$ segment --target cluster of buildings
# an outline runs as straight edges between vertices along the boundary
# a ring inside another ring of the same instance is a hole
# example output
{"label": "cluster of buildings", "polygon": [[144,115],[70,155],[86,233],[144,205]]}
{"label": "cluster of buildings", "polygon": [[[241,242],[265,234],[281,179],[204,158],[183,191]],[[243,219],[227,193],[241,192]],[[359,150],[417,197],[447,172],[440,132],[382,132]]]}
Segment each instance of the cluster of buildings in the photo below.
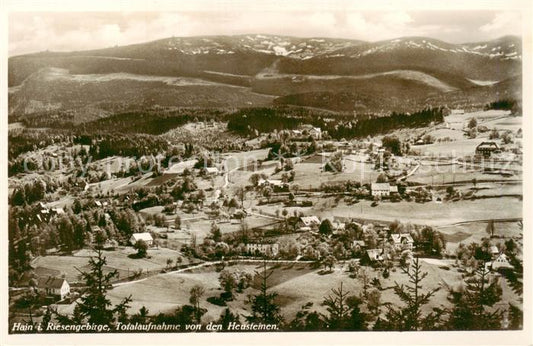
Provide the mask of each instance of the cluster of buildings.
{"label": "cluster of buildings", "polygon": [[[414,248],[414,241],[412,237],[409,233],[398,233],[394,234],[391,234],[388,240],[389,244],[393,246],[395,251],[399,252],[409,250],[407,251],[412,251]],[[372,263],[377,264],[391,258],[390,254],[388,253],[384,246],[380,248],[366,249],[362,246],[356,249],[360,251],[365,250],[364,252],[362,258],[368,263]],[[385,245],[385,241],[383,240],[382,245]]]}
{"label": "cluster of buildings", "polygon": [[65,214],[65,212],[63,208],[59,207],[51,208],[47,207],[44,203],[40,202],[38,204],[39,209],[35,215],[35,216],[39,221],[40,222],[49,222],[52,218],[53,217],[57,215],[61,215]]}
{"label": "cluster of buildings", "polygon": [[497,246],[493,245],[490,248],[491,257],[491,261],[489,261],[485,263],[485,268],[488,270],[492,269],[493,270],[497,270],[501,268],[509,269],[513,269],[514,268],[510,262],[506,254],[499,250]]}
{"label": "cluster of buildings", "polygon": [[321,128],[319,127],[315,127],[311,125],[307,124],[301,126],[297,128],[299,129],[293,130],[291,131],[291,135],[295,136],[296,137],[311,136],[312,137],[316,140],[318,140],[322,139],[323,134]]}

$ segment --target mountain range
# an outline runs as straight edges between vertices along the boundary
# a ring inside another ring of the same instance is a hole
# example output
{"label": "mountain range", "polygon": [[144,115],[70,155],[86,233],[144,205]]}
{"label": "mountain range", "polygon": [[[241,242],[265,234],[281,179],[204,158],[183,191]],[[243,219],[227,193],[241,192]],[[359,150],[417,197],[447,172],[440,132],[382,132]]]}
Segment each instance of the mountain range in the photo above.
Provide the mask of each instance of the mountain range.
{"label": "mountain range", "polygon": [[522,43],[520,37],[506,36],[491,41],[460,44],[453,44],[434,39],[421,37],[407,37],[377,42],[324,38],[302,38],[258,34],[252,35],[169,38],[140,44],[77,52],[43,52],[12,57],[8,61],[9,115],[15,117],[65,110],[74,114],[77,121],[84,121],[118,112],[157,106],[166,107],[192,107],[233,108],[289,104],[337,111],[385,113],[392,111],[412,111],[428,105],[464,106],[470,104],[482,104],[504,98],[521,98]]}

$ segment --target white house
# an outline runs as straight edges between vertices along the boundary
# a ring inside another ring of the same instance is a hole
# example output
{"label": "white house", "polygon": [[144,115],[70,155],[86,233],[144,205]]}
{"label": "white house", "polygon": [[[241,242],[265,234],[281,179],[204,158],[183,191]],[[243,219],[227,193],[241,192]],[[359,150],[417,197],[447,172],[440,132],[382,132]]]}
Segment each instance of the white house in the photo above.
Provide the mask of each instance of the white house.
{"label": "white house", "polygon": [[406,233],[401,233],[403,234],[391,234],[391,238],[394,246],[396,250],[400,251],[403,250],[412,250],[413,248],[414,241],[410,234]]}
{"label": "white house", "polygon": [[282,188],[285,186],[287,186],[288,185],[281,180],[273,179],[259,179],[258,184],[258,186],[269,186]]}
{"label": "white house", "polygon": [[452,109],[451,112],[452,115],[460,115],[465,114],[465,110],[463,109]]}
{"label": "white house", "polygon": [[332,226],[334,231],[337,232],[344,231],[346,227],[346,224],[342,222],[337,221],[333,221],[335,222],[332,222]]}
{"label": "white house", "polygon": [[143,240],[148,246],[152,246],[153,244],[153,239],[150,233],[146,232],[142,233],[133,233],[129,240],[131,244],[131,245],[135,245],[138,241]]}
{"label": "white house", "polygon": [[68,282],[63,278],[51,277],[41,278],[38,281],[38,290],[44,293],[49,296],[57,297],[62,301],[70,292],[70,286]]}
{"label": "white house", "polygon": [[216,167],[206,167],[206,173],[209,175],[218,175],[219,173],[219,169]]}
{"label": "white house", "polygon": [[254,254],[258,252],[264,255],[271,256],[277,256],[279,252],[279,246],[277,243],[271,244],[252,243],[248,243],[247,245],[246,243],[246,251],[249,253]]}
{"label": "white house", "polygon": [[507,257],[504,253],[500,253],[492,262],[487,262],[485,266],[489,265],[490,266],[492,270],[497,270],[500,268],[507,268],[511,269],[514,268],[510,263],[507,258]]}
{"label": "white house", "polygon": [[301,216],[300,219],[299,224],[299,228],[302,230],[311,230],[312,228],[316,228],[320,225],[320,221],[318,217],[316,216]]}
{"label": "white house", "polygon": [[60,215],[64,215],[65,213],[64,209],[60,207],[56,207],[58,208],[52,208],[52,210],[55,214]]}
{"label": "white house", "polygon": [[389,196],[391,192],[392,193],[397,193],[398,191],[397,186],[392,186],[388,183],[372,183],[371,186],[371,190],[372,196]]}
{"label": "white house", "polygon": [[317,139],[321,139],[322,135],[322,133],[321,128],[317,127],[314,127],[309,130],[309,134],[314,138]]}
{"label": "white house", "polygon": [[300,129],[303,133],[304,130],[308,132],[309,135],[316,139],[321,139],[322,137],[322,131],[320,127],[313,127],[313,126],[309,124],[306,124],[301,126],[300,125]]}

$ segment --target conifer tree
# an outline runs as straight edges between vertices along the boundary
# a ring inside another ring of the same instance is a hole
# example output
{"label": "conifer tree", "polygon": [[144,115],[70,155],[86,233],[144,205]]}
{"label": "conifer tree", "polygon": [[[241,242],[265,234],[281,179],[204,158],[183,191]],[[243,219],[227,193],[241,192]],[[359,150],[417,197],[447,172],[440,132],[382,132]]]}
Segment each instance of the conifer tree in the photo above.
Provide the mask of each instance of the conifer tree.
{"label": "conifer tree", "polygon": [[282,317],[280,314],[280,308],[275,301],[277,294],[268,292],[268,280],[272,275],[274,271],[267,271],[266,262],[263,262],[263,269],[260,273],[256,271],[256,276],[260,283],[259,294],[251,297],[249,301],[252,309],[252,315],[247,317],[248,322],[257,323],[274,324],[278,324],[282,322]]}
{"label": "conifer tree", "polygon": [[111,282],[118,274],[117,269],[111,272],[105,273],[104,269],[107,263],[106,259],[103,255],[101,248],[96,248],[96,257],[90,257],[89,264],[90,268],[88,272],[81,272],[81,276],[85,282],[87,289],[75,308],[83,318],[87,319],[87,322],[91,323],[113,325],[115,322],[115,315],[123,315],[129,306],[128,305],[131,300],[131,296],[124,298],[121,303],[113,307],[106,295],[108,290],[112,286]]}
{"label": "conifer tree", "polygon": [[455,330],[489,330],[500,329],[503,315],[502,311],[498,309],[494,309],[493,306],[500,301],[502,292],[498,280],[489,280],[489,272],[485,266],[481,265],[476,271],[476,276],[466,281],[466,286],[463,291],[456,292],[452,292],[452,301],[454,304],[448,323],[449,328]]}
{"label": "conifer tree", "polygon": [[430,302],[430,298],[441,288],[438,287],[423,293],[421,282],[428,274],[427,272],[422,272],[418,257],[416,257],[408,267],[402,267],[403,273],[407,275],[409,284],[406,285],[395,283],[394,291],[403,303],[403,306],[396,308],[390,305],[386,314],[386,320],[382,323],[384,328],[390,330],[410,331],[423,330],[434,330],[439,328],[444,310],[439,308],[434,308],[432,312],[426,315],[422,315],[422,307]]}

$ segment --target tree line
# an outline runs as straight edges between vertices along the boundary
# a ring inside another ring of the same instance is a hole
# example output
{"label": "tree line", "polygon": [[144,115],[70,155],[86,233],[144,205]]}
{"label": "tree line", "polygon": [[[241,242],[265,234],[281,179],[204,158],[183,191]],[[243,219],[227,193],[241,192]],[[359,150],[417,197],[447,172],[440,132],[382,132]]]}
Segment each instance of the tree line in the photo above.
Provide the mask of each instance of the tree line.
{"label": "tree line", "polygon": [[280,108],[262,108],[244,109],[228,116],[228,129],[242,135],[256,135],[260,133],[267,133],[277,131],[294,129],[303,124],[311,124],[316,127],[320,127],[324,131],[333,139],[343,139],[359,138],[387,133],[400,128],[415,128],[427,126],[433,122],[440,123],[444,121],[444,113],[442,108],[428,108],[410,114],[393,112],[388,116],[361,115],[357,117],[337,116],[327,116],[304,110]]}

